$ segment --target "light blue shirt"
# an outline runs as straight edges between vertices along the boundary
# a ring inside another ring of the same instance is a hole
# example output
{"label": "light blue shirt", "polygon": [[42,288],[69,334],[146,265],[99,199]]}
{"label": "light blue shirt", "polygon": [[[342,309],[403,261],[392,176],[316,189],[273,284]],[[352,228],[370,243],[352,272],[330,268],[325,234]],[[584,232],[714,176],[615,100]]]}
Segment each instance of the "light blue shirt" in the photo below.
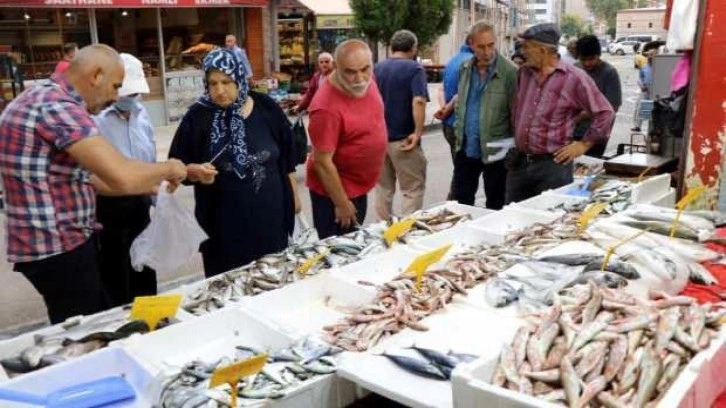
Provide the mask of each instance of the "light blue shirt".
{"label": "light blue shirt", "polygon": [[240,62],[243,64],[246,74],[246,78],[252,78],[253,74],[252,68],[246,53],[244,49],[240,48],[239,46],[235,46],[232,51]]}
{"label": "light blue shirt", "polygon": [[482,159],[482,153],[480,139],[480,111],[485,89],[489,82],[495,69],[496,59],[488,68],[486,76],[482,78],[475,63],[472,64],[472,71],[467,101],[466,116],[465,114],[464,143],[463,147],[466,157],[474,159]]}
{"label": "light blue shirt", "polygon": [[129,119],[124,118],[118,110],[112,106],[93,117],[102,137],[108,141],[121,153],[127,158],[150,163],[156,162],[156,147],[154,139],[154,132],[149,115],[142,103],[136,102],[134,109],[131,110],[131,115]]}

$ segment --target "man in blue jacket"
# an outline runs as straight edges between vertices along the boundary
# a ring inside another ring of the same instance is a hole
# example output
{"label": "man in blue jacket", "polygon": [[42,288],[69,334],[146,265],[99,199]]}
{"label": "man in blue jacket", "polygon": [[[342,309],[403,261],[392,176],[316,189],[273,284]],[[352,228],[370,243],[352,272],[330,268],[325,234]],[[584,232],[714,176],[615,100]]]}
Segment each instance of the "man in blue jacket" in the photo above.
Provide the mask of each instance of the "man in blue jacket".
{"label": "man in blue jacket", "polygon": [[[460,48],[459,53],[454,56],[445,66],[443,76],[443,106],[433,115],[438,119],[442,121],[442,127],[444,136],[450,147],[453,164],[455,155],[456,138],[455,131],[456,116],[455,111],[456,96],[458,88],[460,67],[465,62],[472,58],[473,52],[470,45],[471,41],[471,36],[467,35],[465,42]],[[455,199],[453,176],[449,192],[447,199],[451,200]]]}

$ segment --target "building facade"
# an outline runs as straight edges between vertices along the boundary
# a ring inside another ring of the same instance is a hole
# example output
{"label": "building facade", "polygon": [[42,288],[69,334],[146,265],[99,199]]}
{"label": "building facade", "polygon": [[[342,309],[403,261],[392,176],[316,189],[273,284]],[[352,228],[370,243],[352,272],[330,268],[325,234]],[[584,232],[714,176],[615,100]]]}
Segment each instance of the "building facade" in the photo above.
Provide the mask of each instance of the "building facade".
{"label": "building facade", "polygon": [[668,31],[664,29],[665,7],[660,8],[645,8],[620,10],[617,14],[615,39],[629,35],[656,35],[665,40]]}
{"label": "building facade", "polygon": [[560,24],[564,9],[563,0],[528,0],[528,8],[533,11],[533,17],[534,21],[532,23],[536,24],[543,23],[549,23]]}

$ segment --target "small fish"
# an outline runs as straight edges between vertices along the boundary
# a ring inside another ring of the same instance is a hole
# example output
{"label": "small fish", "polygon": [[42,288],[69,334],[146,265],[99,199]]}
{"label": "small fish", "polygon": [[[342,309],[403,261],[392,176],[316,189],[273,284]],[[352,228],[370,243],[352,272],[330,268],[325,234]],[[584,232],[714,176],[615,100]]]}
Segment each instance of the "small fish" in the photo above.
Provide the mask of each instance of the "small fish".
{"label": "small fish", "polygon": [[[640,279],[641,275],[633,265],[627,262],[611,259],[604,269],[606,271],[614,273],[621,276],[626,279],[631,280]],[[596,271],[602,270],[602,261],[587,264],[583,270],[583,272]]]}
{"label": "small fish", "polygon": [[619,333],[625,333],[630,331],[637,330],[645,329],[658,319],[658,315],[652,314],[646,314],[613,324],[611,324],[607,330]]}
{"label": "small fish", "polygon": [[633,403],[634,407],[643,407],[649,402],[656,391],[656,387],[660,380],[663,372],[663,362],[654,350],[649,348],[645,350],[641,364],[641,370],[636,393]]}
{"label": "small fish", "polygon": [[607,323],[597,321],[593,321],[583,325],[580,332],[577,335],[572,345],[571,352],[575,352],[582,347],[588,342],[596,335],[607,327]]}
{"label": "small fish", "polygon": [[560,383],[560,368],[556,368],[554,369],[550,369],[545,371],[527,372],[521,373],[525,376],[534,380],[541,381],[547,383]]}
{"label": "small fish", "polygon": [[588,406],[592,400],[596,398],[596,396],[606,388],[608,384],[607,380],[603,376],[599,376],[592,381],[586,384],[584,388],[578,404],[578,408],[584,408]]}
{"label": "small fish", "polygon": [[507,282],[501,279],[493,278],[486,283],[485,296],[487,303],[494,307],[504,307],[510,304],[518,298],[518,292]]}
{"label": "small fish", "polygon": [[608,382],[613,380],[621,369],[627,357],[628,351],[628,340],[626,336],[621,336],[611,344],[607,360],[603,374],[605,378]]}
{"label": "small fish", "polygon": [[456,358],[444,353],[440,352],[436,350],[425,348],[414,345],[411,347],[427,359],[433,363],[442,366],[447,367],[451,369],[455,368],[459,362]]}
{"label": "small fish", "polygon": [[573,408],[578,406],[581,392],[581,381],[577,375],[569,357],[565,356],[562,360],[560,369],[561,377],[561,381],[567,398],[566,399],[569,407]]}
{"label": "small fish", "polygon": [[660,316],[656,332],[656,339],[655,348],[656,352],[660,352],[666,349],[669,343],[673,337],[680,318],[680,312],[678,307],[670,307],[665,313]]}
{"label": "small fish", "polygon": [[555,255],[540,257],[538,259],[539,261],[546,262],[557,263],[572,266],[585,265],[593,263],[598,263],[602,264],[604,256],[596,253],[592,253],[590,254],[577,254]]}
{"label": "small fish", "polygon": [[434,365],[426,361],[415,358],[385,353],[383,355],[400,367],[412,373],[434,379],[443,380],[447,379],[445,375],[441,371],[441,370]]}

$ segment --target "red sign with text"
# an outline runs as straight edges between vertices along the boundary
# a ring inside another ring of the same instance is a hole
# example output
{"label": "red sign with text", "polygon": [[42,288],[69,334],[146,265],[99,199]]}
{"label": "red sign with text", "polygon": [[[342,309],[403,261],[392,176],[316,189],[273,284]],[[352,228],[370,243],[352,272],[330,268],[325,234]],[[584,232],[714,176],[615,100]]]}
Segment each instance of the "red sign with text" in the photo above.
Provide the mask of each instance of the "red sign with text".
{"label": "red sign with text", "polygon": [[268,0],[26,0],[22,1],[10,0],[0,0],[0,6],[4,7],[9,6],[13,7],[36,8],[146,8],[202,7],[246,6],[267,6]]}

